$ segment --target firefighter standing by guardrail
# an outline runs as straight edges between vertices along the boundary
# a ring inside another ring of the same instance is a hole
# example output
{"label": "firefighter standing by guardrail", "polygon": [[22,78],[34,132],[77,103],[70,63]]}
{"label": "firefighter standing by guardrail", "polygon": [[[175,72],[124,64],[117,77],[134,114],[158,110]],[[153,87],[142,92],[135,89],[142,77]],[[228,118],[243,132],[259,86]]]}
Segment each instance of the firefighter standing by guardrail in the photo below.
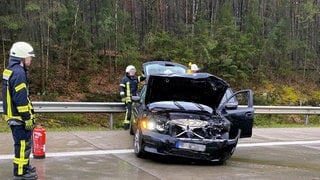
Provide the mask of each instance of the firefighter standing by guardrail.
{"label": "firefighter standing by guardrail", "polygon": [[146,79],[144,76],[136,76],[136,68],[132,65],[128,65],[130,66],[127,66],[125,71],[126,75],[123,77],[120,83],[119,89],[122,102],[124,102],[126,105],[126,111],[125,118],[123,122],[123,128],[126,130],[128,130],[130,125],[130,121],[132,112],[132,96],[136,96],[137,94],[138,87],[138,83]]}
{"label": "firefighter standing by guardrail", "polygon": [[9,63],[7,67],[3,72],[2,85],[2,90],[4,119],[6,120],[11,129],[14,142],[14,152],[13,169],[14,179],[37,179],[38,177],[36,172],[36,168],[30,165],[30,156],[32,144],[32,131],[34,123],[34,110],[30,100],[29,101],[28,92],[27,67],[30,66],[32,57],[35,57],[33,46],[25,42],[17,42],[12,45],[10,52]]}

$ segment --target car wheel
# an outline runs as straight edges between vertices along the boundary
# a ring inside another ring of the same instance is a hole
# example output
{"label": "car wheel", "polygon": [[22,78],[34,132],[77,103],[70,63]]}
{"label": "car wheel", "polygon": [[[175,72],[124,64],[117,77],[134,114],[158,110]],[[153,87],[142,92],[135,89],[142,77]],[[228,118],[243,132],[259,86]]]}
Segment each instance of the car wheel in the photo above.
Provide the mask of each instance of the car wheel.
{"label": "car wheel", "polygon": [[143,150],[142,143],[141,131],[138,127],[137,129],[134,136],[134,152],[136,156],[141,158],[144,157],[145,154]]}

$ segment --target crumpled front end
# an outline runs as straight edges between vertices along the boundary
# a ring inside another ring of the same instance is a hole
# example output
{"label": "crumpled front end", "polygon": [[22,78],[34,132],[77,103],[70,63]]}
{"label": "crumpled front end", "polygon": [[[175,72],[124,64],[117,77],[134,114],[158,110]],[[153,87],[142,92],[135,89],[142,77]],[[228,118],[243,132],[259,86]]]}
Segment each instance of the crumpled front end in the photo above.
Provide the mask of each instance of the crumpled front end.
{"label": "crumpled front end", "polygon": [[[240,133],[233,139],[229,139],[229,132],[230,122],[223,118],[218,116],[214,118],[205,120],[200,118],[193,119],[191,118],[175,118],[169,121],[162,120],[163,124],[159,118],[155,129],[142,129],[141,133],[143,141],[143,150],[150,153],[180,157],[192,159],[195,159],[211,161],[224,161],[231,156],[237,144]],[[174,117],[178,114],[171,114],[170,117]]]}
{"label": "crumpled front end", "polygon": [[236,138],[227,140],[228,139],[221,139],[209,140],[205,139],[203,140],[188,138],[175,138],[168,135],[161,134],[151,131],[147,130],[142,131],[143,136],[144,144],[143,150],[147,152],[152,153],[163,155],[168,155],[192,159],[206,160],[209,161],[216,162],[229,159],[233,153],[236,147],[240,134],[240,132]]}

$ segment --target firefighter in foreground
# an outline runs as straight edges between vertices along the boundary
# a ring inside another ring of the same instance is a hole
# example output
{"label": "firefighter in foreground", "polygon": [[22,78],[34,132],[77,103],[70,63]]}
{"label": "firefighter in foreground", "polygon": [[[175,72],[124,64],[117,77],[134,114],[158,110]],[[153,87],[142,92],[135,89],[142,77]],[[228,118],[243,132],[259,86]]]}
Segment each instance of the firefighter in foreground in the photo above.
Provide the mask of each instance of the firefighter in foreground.
{"label": "firefighter in foreground", "polygon": [[130,126],[130,122],[132,111],[132,96],[136,96],[137,94],[138,87],[138,83],[146,79],[144,76],[136,76],[136,68],[132,65],[128,65],[125,70],[126,74],[121,80],[119,89],[122,102],[124,102],[126,106],[126,110],[125,119],[123,122],[123,128],[126,130],[128,130]]}
{"label": "firefighter in foreground", "polygon": [[4,117],[11,129],[14,142],[14,152],[13,169],[14,179],[37,179],[38,177],[36,172],[36,168],[30,165],[30,156],[32,144],[32,131],[34,124],[34,110],[30,100],[29,101],[28,92],[27,67],[30,66],[32,57],[35,57],[33,46],[25,42],[17,42],[12,45],[10,52],[9,63],[7,67],[3,72],[2,87],[3,107]]}

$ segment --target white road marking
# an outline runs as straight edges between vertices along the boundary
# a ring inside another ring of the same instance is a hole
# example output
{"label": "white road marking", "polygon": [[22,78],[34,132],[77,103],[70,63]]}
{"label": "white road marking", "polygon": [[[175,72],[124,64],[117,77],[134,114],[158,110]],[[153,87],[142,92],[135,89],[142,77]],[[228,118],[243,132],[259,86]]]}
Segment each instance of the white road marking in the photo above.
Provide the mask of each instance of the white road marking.
{"label": "white road marking", "polygon": [[[133,149],[122,149],[118,150],[106,150],[86,151],[82,151],[66,152],[46,153],[45,156],[48,157],[56,157],[75,156],[94,155],[102,155],[115,154],[132,153],[134,152]],[[253,147],[266,146],[295,145],[315,144],[320,144],[320,140],[316,140],[312,141],[292,141],[278,142],[274,142],[254,143],[250,143],[238,144],[237,147]],[[0,160],[13,159],[13,155],[0,155]]]}
{"label": "white road marking", "polygon": [[87,151],[83,151],[69,152],[51,153],[46,153],[46,157],[53,157],[70,156],[74,156],[91,155],[100,155],[115,154],[132,153],[134,152],[133,149],[122,149],[120,150],[105,150]]}
{"label": "white road marking", "polygon": [[[134,152],[133,149],[122,149],[120,150],[105,150],[87,151],[81,151],[65,152],[47,153],[45,153],[45,157],[59,157],[72,156],[76,156],[93,155],[102,155],[115,154],[132,153]],[[13,159],[13,155],[0,155],[0,160],[9,159]],[[29,156],[32,157],[32,156],[33,155]]]}
{"label": "white road marking", "polygon": [[256,143],[239,144],[238,143],[237,147],[250,147],[267,146],[271,146],[288,145],[296,145],[313,144],[320,144],[320,140],[315,140],[313,141],[293,141],[277,142],[272,142]]}

